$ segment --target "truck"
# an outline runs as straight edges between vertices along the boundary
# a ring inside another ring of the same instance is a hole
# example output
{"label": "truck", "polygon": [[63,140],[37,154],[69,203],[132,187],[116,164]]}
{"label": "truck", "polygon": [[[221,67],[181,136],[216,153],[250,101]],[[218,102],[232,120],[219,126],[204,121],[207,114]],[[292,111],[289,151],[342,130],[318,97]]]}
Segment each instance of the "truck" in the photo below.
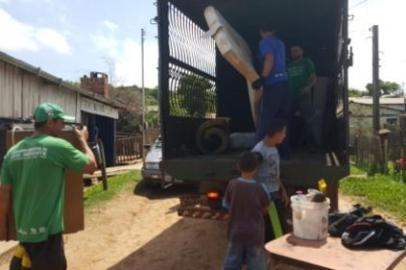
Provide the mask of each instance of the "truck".
{"label": "truck", "polygon": [[[210,5],[219,11],[248,44],[254,55],[258,55],[259,26],[267,22],[276,28],[278,37],[285,42],[287,49],[291,45],[301,44],[315,64],[317,72],[319,92],[313,95],[323,95],[319,102],[320,132],[323,142],[314,153],[298,148],[293,150],[291,159],[281,161],[281,176],[285,184],[292,187],[298,186],[315,187],[320,179],[325,179],[332,209],[338,209],[338,181],[349,174],[349,155],[348,151],[349,131],[348,92],[348,69],[352,62],[352,52],[348,35],[348,0],[201,0],[197,1],[183,0],[158,0],[159,74],[160,109],[163,158],[160,165],[163,170],[176,178],[198,185],[200,202],[206,201],[213,211],[218,207],[229,180],[239,175],[235,165],[240,153],[245,149],[229,149],[229,139],[216,132],[208,133],[201,143],[201,128],[207,123],[224,121],[227,125],[219,125],[219,129],[226,129],[227,134],[247,134],[255,132],[255,126],[251,116],[246,80],[220,54],[213,39],[206,33],[208,29],[204,16],[205,9]],[[189,209],[193,207],[184,199],[179,209]],[[180,211],[180,215],[189,216],[193,211]],[[202,215],[212,219],[212,215]],[[214,145],[212,152],[209,145]],[[209,144],[202,148],[202,144]]]}

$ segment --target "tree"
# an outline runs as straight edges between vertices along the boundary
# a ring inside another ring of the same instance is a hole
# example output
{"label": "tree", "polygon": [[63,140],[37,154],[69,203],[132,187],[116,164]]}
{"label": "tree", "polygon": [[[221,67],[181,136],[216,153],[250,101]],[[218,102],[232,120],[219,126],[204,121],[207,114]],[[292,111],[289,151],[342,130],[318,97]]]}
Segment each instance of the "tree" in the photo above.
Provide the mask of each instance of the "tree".
{"label": "tree", "polygon": [[213,87],[211,83],[205,78],[194,75],[185,75],[180,79],[179,83],[179,87],[177,92],[179,99],[180,111],[185,110],[188,116],[200,118],[205,118],[208,113],[213,110],[212,104],[214,101],[210,94]]}
{"label": "tree", "polygon": [[111,87],[110,92],[110,97],[118,102],[123,105],[124,108],[119,110],[119,118],[117,122],[117,129],[119,132],[132,133],[136,133],[140,132],[141,119],[142,107],[142,98],[139,92],[135,86],[130,87]]}
{"label": "tree", "polygon": [[368,93],[359,90],[357,89],[351,88],[347,91],[349,92],[349,97],[361,97],[367,94]]}
{"label": "tree", "polygon": [[[381,94],[386,95],[394,94],[401,89],[401,86],[397,83],[396,82],[384,81],[380,80],[379,85],[380,90]],[[366,86],[367,91],[369,96],[373,96],[373,87],[372,83],[368,83]]]}
{"label": "tree", "polygon": [[[141,131],[142,119],[142,91],[139,87],[135,86],[128,86],[114,87],[110,86],[110,97],[115,100],[122,104],[124,108],[119,110],[119,118],[117,122],[117,130],[120,132],[133,133],[137,133]],[[151,89],[145,88],[145,103],[146,107],[154,106],[158,106],[158,88]],[[148,108],[145,115],[145,120],[149,127],[157,126],[159,122],[158,113],[157,111],[148,111]]]}

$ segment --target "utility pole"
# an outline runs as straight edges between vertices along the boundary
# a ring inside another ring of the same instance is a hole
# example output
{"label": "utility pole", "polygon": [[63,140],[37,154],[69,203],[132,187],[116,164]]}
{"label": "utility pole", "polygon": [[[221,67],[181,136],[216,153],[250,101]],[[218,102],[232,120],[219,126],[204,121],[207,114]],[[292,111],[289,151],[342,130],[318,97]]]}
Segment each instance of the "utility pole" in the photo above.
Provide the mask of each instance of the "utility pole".
{"label": "utility pole", "polygon": [[377,144],[379,147],[375,152],[375,165],[380,173],[387,173],[387,149],[388,139],[389,133],[383,130],[381,132],[380,127],[380,88],[379,71],[380,67],[379,62],[379,28],[376,24],[372,27],[373,35],[373,92],[373,121],[374,137],[378,138]]}
{"label": "utility pole", "polygon": [[143,157],[145,157],[144,153],[145,139],[145,110],[145,95],[144,76],[144,45],[145,35],[145,31],[142,27],[141,32],[141,76],[142,98],[142,142],[143,144],[142,149]]}
{"label": "utility pole", "polygon": [[372,26],[373,36],[373,90],[373,127],[374,131],[376,134],[379,132],[380,128],[380,87],[379,70],[380,66],[379,61],[379,29],[377,25]]}

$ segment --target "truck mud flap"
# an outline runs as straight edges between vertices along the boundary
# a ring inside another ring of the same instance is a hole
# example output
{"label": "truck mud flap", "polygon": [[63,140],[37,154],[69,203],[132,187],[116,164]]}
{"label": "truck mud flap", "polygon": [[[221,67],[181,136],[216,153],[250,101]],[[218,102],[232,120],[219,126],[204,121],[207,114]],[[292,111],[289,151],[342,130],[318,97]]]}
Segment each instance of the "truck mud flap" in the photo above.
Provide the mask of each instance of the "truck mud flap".
{"label": "truck mud flap", "polygon": [[226,221],[229,219],[229,215],[227,211],[221,210],[211,209],[208,205],[207,198],[199,196],[184,196],[180,198],[180,205],[178,209],[178,215],[184,217],[200,219],[213,220]]}

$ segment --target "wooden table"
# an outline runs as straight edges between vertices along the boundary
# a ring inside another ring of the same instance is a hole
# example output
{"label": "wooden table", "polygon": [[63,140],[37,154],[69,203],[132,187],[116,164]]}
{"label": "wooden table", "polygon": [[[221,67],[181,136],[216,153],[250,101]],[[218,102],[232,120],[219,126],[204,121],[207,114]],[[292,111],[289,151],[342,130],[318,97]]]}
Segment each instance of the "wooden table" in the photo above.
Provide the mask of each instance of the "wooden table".
{"label": "wooden table", "polygon": [[282,264],[295,266],[301,269],[335,269],[344,270],[348,269],[367,270],[375,270],[392,269],[405,256],[406,251],[395,251],[379,249],[380,250],[350,250],[344,247],[341,243],[341,238],[328,237],[326,241],[322,242],[317,242],[301,240],[289,234],[279,238],[266,244],[265,247],[271,256],[274,265]]}

